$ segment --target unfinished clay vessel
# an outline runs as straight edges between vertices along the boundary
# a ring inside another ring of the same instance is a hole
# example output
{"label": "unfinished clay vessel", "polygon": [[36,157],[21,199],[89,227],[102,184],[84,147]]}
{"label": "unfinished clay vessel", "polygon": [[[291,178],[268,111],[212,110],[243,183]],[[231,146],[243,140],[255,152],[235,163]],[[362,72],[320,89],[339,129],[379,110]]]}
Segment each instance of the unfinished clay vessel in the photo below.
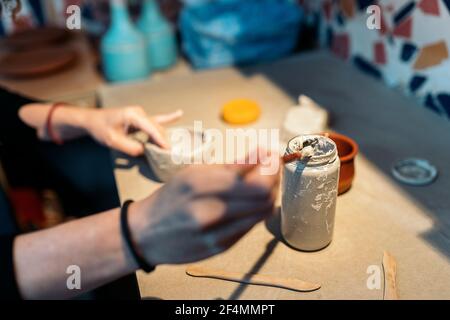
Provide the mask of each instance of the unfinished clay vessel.
{"label": "unfinished clay vessel", "polygon": [[[201,162],[203,155],[210,151],[212,147],[212,137],[203,131],[197,132],[190,128],[172,128],[167,130],[167,141],[169,141],[171,145],[171,149],[163,149],[156,145],[150,142],[145,143],[145,155],[150,166],[157,179],[163,182],[167,181],[180,170],[191,164]],[[187,135],[191,138],[186,139]],[[196,137],[196,142],[193,141]],[[188,134],[183,134],[183,132]]]}

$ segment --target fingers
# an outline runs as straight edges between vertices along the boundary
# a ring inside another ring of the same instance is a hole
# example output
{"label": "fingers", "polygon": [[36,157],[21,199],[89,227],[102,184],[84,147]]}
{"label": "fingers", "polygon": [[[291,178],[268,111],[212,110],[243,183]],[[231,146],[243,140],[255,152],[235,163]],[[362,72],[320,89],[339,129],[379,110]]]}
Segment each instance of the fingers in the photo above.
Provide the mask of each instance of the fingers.
{"label": "fingers", "polygon": [[265,175],[277,175],[279,170],[280,164],[280,155],[276,152],[268,150],[260,146],[248,153],[245,159],[239,160],[235,164],[231,164],[227,165],[228,169],[236,171],[241,177],[244,177],[254,169],[256,165],[259,165],[260,174]]}
{"label": "fingers", "polygon": [[278,189],[279,181],[280,176],[278,171],[273,174],[261,174],[258,166],[244,177],[244,181],[250,189],[250,187],[261,189],[273,195],[275,194]]}
{"label": "fingers", "polygon": [[[237,174],[238,170],[231,170],[222,165],[206,165],[204,166],[192,166],[184,170],[178,174],[177,179],[188,185],[197,197],[217,196],[226,199],[240,198],[257,199],[267,198],[270,194],[271,190],[256,183],[250,184],[246,182]],[[248,166],[243,165],[243,167],[248,168]],[[254,167],[257,165],[252,165],[249,167]]]}
{"label": "fingers", "polygon": [[[235,172],[243,181],[246,188],[254,187],[253,189],[265,190],[266,192],[275,193],[275,189],[278,189],[279,179],[279,156],[274,153],[268,152],[260,148],[254,151],[248,155],[245,164],[238,164],[228,165],[227,168]],[[236,192],[242,192],[240,185],[236,185]],[[271,170],[263,170],[265,167],[273,169]],[[256,162],[259,164],[251,164]]]}
{"label": "fingers", "polygon": [[169,148],[169,144],[166,139],[164,129],[161,125],[166,124],[176,121],[183,115],[183,110],[178,110],[171,113],[158,115],[154,117],[149,118],[145,112],[142,108],[132,109],[136,111],[129,114],[130,119],[129,120],[131,125],[136,128],[141,130],[148,134],[150,139],[156,144],[162,148],[167,149]]}
{"label": "fingers", "polygon": [[237,175],[241,178],[243,178],[249,173],[255,169],[258,165],[255,163],[256,164],[249,163],[245,162],[247,163],[240,164],[236,164],[226,165],[228,169],[235,171]]}
{"label": "fingers", "polygon": [[272,191],[272,187],[267,187],[262,184],[258,182],[253,183],[240,180],[235,183],[233,187],[229,189],[222,192],[217,192],[216,195],[227,201],[234,199],[240,199],[252,201],[257,201],[266,199],[271,197]]}
{"label": "fingers", "polygon": [[171,113],[157,115],[153,117],[153,120],[159,124],[161,125],[165,125],[176,121],[182,117],[183,115],[183,111],[180,109],[177,110]]}
{"label": "fingers", "polygon": [[248,232],[258,223],[268,216],[273,212],[273,208],[270,208],[265,211],[259,214],[248,216],[241,219],[232,221],[229,223],[219,228],[212,229],[209,233],[216,250],[222,251],[227,249],[237,242],[241,238]]}
{"label": "fingers", "polygon": [[253,215],[259,215],[266,212],[274,207],[274,203],[271,199],[267,199],[256,201],[249,201],[238,199],[235,200],[228,203],[227,208],[225,215],[226,216],[225,220],[229,221],[239,219],[242,217]]}
{"label": "fingers", "polygon": [[259,200],[250,200],[236,199],[225,201],[217,197],[209,197],[195,200],[189,205],[189,210],[197,225],[202,230],[207,230],[221,227],[231,221],[240,220],[249,216],[258,216],[263,215],[269,211],[273,210],[274,203],[270,198]]}
{"label": "fingers", "polygon": [[261,188],[265,188],[272,191],[272,193],[276,193],[278,189],[279,182],[280,176],[280,157],[278,153],[260,148],[258,150],[258,167],[251,171],[244,177],[244,181],[249,184],[258,186]]}
{"label": "fingers", "polygon": [[227,165],[225,166],[231,170],[238,172],[236,173],[242,177],[243,177],[249,172],[254,169],[259,162],[259,154],[258,149],[255,149],[248,153],[244,159],[238,159],[235,164],[225,164]]}
{"label": "fingers", "polygon": [[170,147],[164,136],[164,128],[159,125],[158,123],[154,122],[144,114],[134,113],[130,113],[129,117],[129,121],[131,125],[137,129],[141,130],[147,134],[148,134],[150,139],[156,144],[162,148],[166,149]]}
{"label": "fingers", "polygon": [[134,157],[138,156],[143,154],[144,150],[144,149],[143,145],[139,142],[130,138],[124,134],[120,133],[114,133],[108,142],[108,146],[115,149]]}

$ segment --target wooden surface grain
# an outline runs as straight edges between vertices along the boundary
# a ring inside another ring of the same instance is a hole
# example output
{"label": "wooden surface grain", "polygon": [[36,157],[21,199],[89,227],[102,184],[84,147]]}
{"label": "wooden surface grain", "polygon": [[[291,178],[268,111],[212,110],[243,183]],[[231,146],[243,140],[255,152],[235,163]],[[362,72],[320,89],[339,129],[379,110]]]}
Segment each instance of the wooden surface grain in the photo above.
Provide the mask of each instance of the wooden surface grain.
{"label": "wooden surface grain", "polygon": [[[186,115],[180,124],[191,126],[194,120],[203,120],[206,127],[227,128],[220,118],[220,108],[229,98],[244,97],[257,100],[262,105],[262,118],[252,127],[275,128],[280,126],[287,108],[294,104],[298,94],[307,94],[330,112],[332,119],[331,128],[354,138],[360,144],[360,153],[356,160],[356,176],[352,189],[338,198],[334,236],[332,243],[321,251],[308,253],[293,250],[284,243],[279,233],[279,216],[256,226],[240,241],[227,252],[201,262],[205,267],[243,273],[260,273],[281,277],[305,279],[322,285],[321,289],[313,292],[294,292],[277,288],[246,285],[212,279],[188,277],[185,273],[187,265],[171,266],[160,266],[150,275],[138,272],[139,287],[143,299],[383,299],[383,278],[379,288],[371,289],[367,284],[370,276],[383,276],[382,263],[383,252],[388,251],[395,257],[399,266],[397,282],[399,296],[403,299],[450,299],[450,196],[450,174],[448,166],[450,158],[450,122],[426,109],[376,80],[372,79],[323,51],[299,56],[271,64],[257,66],[243,70],[225,69],[172,78],[168,81],[161,80],[104,88],[101,93],[102,105],[142,104],[150,114],[183,107]],[[115,174],[121,200],[143,198],[158,188],[145,159],[132,159],[114,152]],[[439,177],[434,184],[426,187],[410,187],[398,183],[390,176],[390,168],[396,160],[413,156],[426,158],[440,169]]]}
{"label": "wooden surface grain", "polygon": [[[83,98],[89,102],[95,100],[95,92],[103,82],[102,78],[96,69],[95,62],[92,50],[86,37],[81,33],[72,33],[69,40],[60,45],[66,49],[73,50],[77,55],[76,61],[72,66],[58,72],[49,75],[25,79],[6,78],[4,77],[0,78],[0,85],[30,97],[46,101],[75,100]],[[6,53],[0,50],[0,58]]]}
{"label": "wooden surface grain", "polygon": [[227,281],[231,281],[239,283],[282,288],[288,290],[303,292],[314,291],[320,289],[320,284],[308,282],[300,279],[292,278],[275,277],[269,275],[254,273],[248,273],[232,272],[224,270],[207,268],[200,265],[189,265],[186,270],[186,274],[195,277],[209,278],[214,279]]}
{"label": "wooden surface grain", "polygon": [[395,258],[389,253],[385,251],[383,255],[383,259],[382,263],[384,272],[384,300],[397,300],[399,299],[397,287],[397,264]]}

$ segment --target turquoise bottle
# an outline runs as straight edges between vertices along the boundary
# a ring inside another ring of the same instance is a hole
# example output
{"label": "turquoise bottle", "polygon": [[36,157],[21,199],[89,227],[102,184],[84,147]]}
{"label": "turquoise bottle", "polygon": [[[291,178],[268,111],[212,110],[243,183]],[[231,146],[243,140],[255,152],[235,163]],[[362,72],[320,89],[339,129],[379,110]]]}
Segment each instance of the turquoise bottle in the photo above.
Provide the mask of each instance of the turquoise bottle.
{"label": "turquoise bottle", "polygon": [[124,0],[111,0],[111,24],[101,41],[101,51],[104,75],[108,81],[115,82],[124,82],[143,79],[148,77],[151,72],[146,52],[145,38],[133,24],[128,13],[127,7]]}
{"label": "turquoise bottle", "polygon": [[165,17],[162,14],[158,5],[155,0],[145,0],[140,18],[137,23],[139,29],[146,36],[147,53],[152,69],[156,70],[165,69],[171,66],[176,62],[177,56],[177,51],[175,35],[172,27]]}

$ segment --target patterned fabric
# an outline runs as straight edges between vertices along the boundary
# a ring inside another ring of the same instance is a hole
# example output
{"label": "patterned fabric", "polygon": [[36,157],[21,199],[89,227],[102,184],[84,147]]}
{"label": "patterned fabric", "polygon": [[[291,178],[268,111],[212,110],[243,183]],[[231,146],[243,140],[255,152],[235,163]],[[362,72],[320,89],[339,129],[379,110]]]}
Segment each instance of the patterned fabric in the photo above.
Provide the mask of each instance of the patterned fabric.
{"label": "patterned fabric", "polygon": [[[416,97],[422,101],[426,107],[450,119],[450,61],[449,57],[450,43],[450,0],[306,0],[307,4],[314,10],[321,12],[323,34],[326,41],[336,55],[346,60],[350,60],[360,68],[370,74],[385,81],[389,86],[398,87],[405,93]],[[378,5],[381,10],[381,29],[370,30],[366,23],[370,15],[366,10],[369,5]]]}
{"label": "patterned fabric", "polygon": [[[3,9],[0,27],[0,35],[5,34],[9,34],[26,29],[33,28],[44,24],[49,25],[65,26],[67,17],[66,8],[71,5],[77,5],[81,7],[82,19],[82,29],[93,35],[101,35],[105,30],[109,23],[109,0],[21,0],[21,10],[17,13],[15,22],[9,10]],[[15,6],[16,1],[12,1],[10,6]]]}
{"label": "patterned fabric", "polygon": [[[81,7],[82,21],[82,29],[92,35],[97,36],[101,36],[106,30],[109,24],[109,0],[20,0],[22,5],[16,17],[16,21],[14,24],[9,8],[2,10],[0,25],[0,36],[13,33],[24,29],[33,28],[44,24],[51,25],[65,26],[67,17],[66,8],[71,5],[77,5]],[[177,18],[181,5],[180,0],[157,0],[164,14],[170,21],[175,22]],[[136,19],[140,12],[143,0],[127,0],[132,17]],[[8,0],[8,6],[15,7],[17,0]],[[0,5],[2,4],[4,0],[0,0]]]}
{"label": "patterned fabric", "polygon": [[16,14],[16,19],[11,18],[13,14],[12,11],[17,5],[17,1],[9,1],[7,5],[6,2],[1,2],[2,7],[0,29],[0,35],[4,34],[8,34],[31,28],[35,27],[43,23],[43,19],[42,8],[39,0],[21,0],[21,4],[20,9]]}
{"label": "patterned fabric", "polygon": [[[296,0],[311,16],[319,14],[322,18],[321,31],[321,43],[328,44],[334,53],[344,59],[352,61],[358,67],[377,78],[384,80],[389,86],[398,87],[405,93],[416,97],[422,101],[426,107],[450,119],[450,0]],[[21,0],[22,8],[18,15],[19,23],[13,23],[10,16],[3,9],[0,27],[0,35],[43,24],[43,16],[49,17],[45,3],[53,3],[56,17],[64,16],[64,7],[70,4],[83,4],[83,29],[97,35],[103,32],[108,23],[107,0]],[[381,30],[370,30],[366,24],[368,16],[366,9],[370,5],[378,5],[381,10]],[[176,0],[158,0],[162,4],[174,4]],[[141,0],[129,0],[130,4],[137,6]]]}

